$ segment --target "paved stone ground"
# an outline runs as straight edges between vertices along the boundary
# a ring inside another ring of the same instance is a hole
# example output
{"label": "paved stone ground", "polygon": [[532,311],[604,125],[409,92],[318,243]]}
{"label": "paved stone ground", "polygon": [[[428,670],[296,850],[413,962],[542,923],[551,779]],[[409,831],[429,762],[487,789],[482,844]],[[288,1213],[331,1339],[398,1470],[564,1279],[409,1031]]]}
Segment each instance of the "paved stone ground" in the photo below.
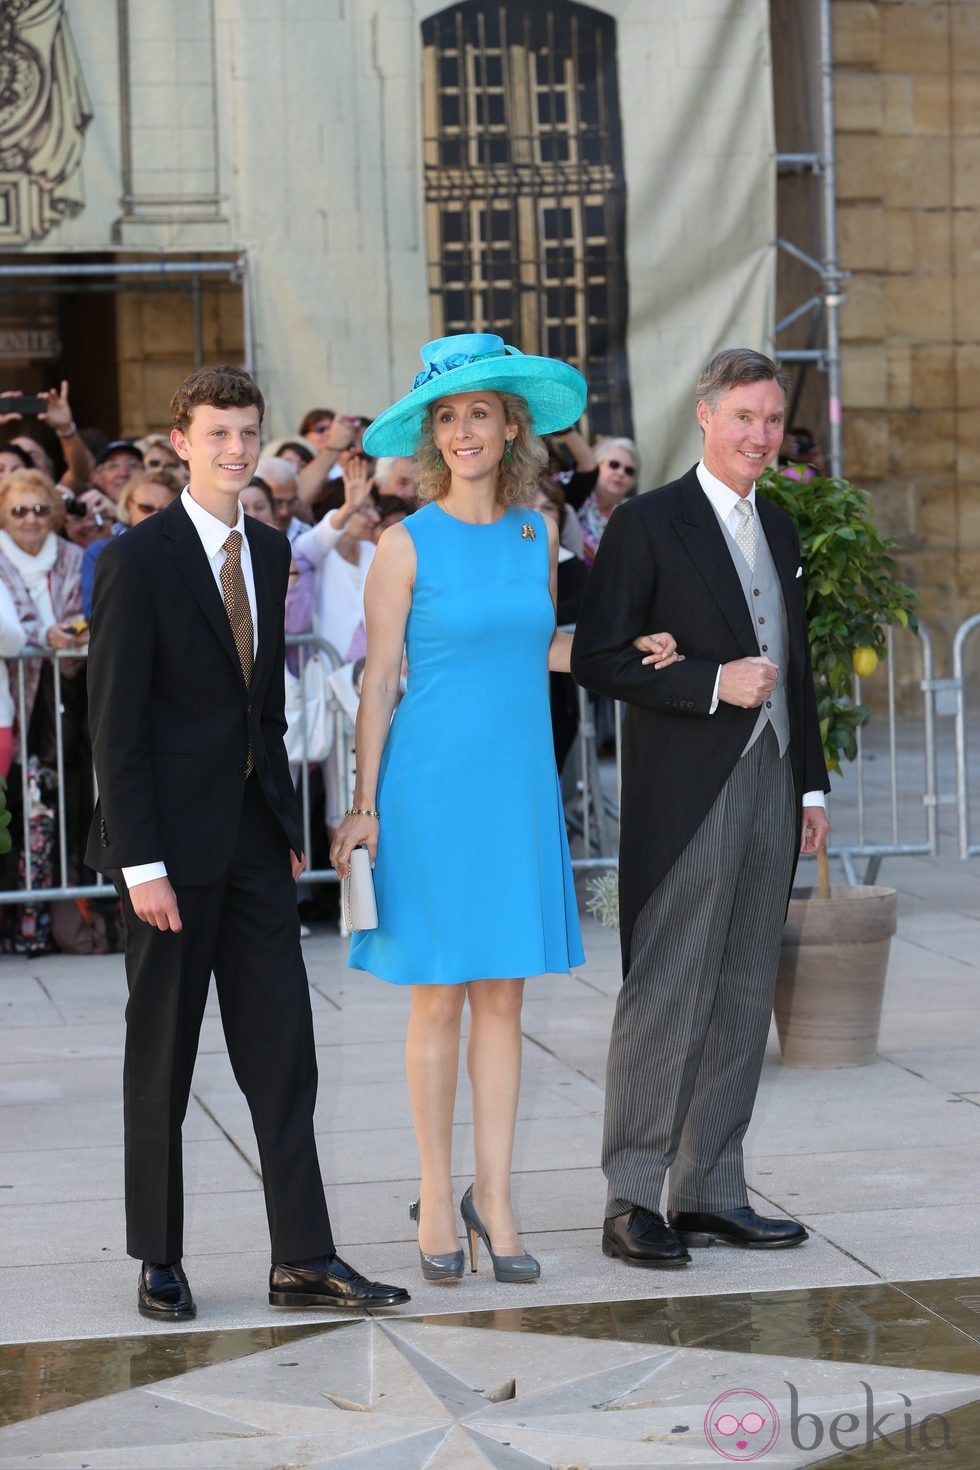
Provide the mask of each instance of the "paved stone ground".
{"label": "paved stone ground", "polygon": [[[783,1068],[773,1034],[746,1153],[755,1204],[803,1217],[813,1238],[805,1249],[784,1253],[699,1252],[694,1266],[668,1278],[608,1262],[598,1250],[604,1187],[598,1166],[606,1042],[619,978],[617,937],[586,920],[587,963],[576,976],[529,979],[525,1012],[526,1056],[516,1154],[516,1197],[526,1243],[543,1261],[542,1281],[524,1290],[537,1305],[860,1283],[974,1274],[980,1256],[980,1208],[975,1191],[980,1152],[980,987],[980,861],[955,858],[950,810],[944,808],[944,856],[887,859],[879,878],[899,888],[899,932],[893,943],[879,1053],[873,1066],[850,1070],[806,1071]],[[4,1124],[0,1155],[0,1340],[19,1342],[154,1331],[134,1314],[135,1266],[123,1252],[121,1080],[124,987],[122,959],[60,957],[0,960],[0,1089]],[[452,1288],[422,1283],[407,1206],[416,1193],[416,1159],[401,1058],[407,995],[344,967],[345,943],[325,926],[306,941],[321,1077],[317,1135],[338,1241],[360,1269],[410,1285],[413,1312],[467,1311],[511,1304],[517,1288],[499,1288],[485,1270]],[[213,998],[204,1027],[186,1129],[187,1265],[199,1303],[198,1330],[281,1321],[265,1304],[267,1239],[255,1144],[246,1108],[232,1078]],[[460,1191],[470,1178],[469,1097],[464,1075],[460,1084],[455,1164]],[[888,772],[882,753],[868,764],[869,814],[887,825]],[[913,821],[918,760],[912,732],[904,732],[900,784]],[[837,831],[853,827],[853,802],[846,781],[834,802]]]}
{"label": "paved stone ground", "polygon": [[[470,1467],[708,1465],[765,1454],[767,1465],[811,1465],[832,1453],[825,1429],[842,1412],[864,1430],[865,1392],[900,1426],[907,1403],[911,1438],[846,1456],[857,1465],[934,1464],[926,1428],[957,1443],[944,1466],[980,1464],[980,1216],[975,1185],[980,1157],[980,862],[956,857],[954,807],[943,804],[941,856],[887,858],[878,879],[898,887],[899,909],[877,1059],[865,1068],[804,1072],[783,1067],[773,1032],[746,1154],[754,1203],[803,1218],[812,1240],[798,1251],[756,1254],[713,1248],[680,1274],[627,1270],[598,1249],[604,1191],[598,1166],[606,1043],[619,977],[617,936],[586,920],[587,964],[575,976],[530,979],[525,1010],[526,1056],[514,1180],[525,1240],[544,1265],[539,1285],[498,1287],[484,1269],[451,1288],[423,1284],[407,1208],[418,1182],[401,1056],[407,995],[344,967],[344,943],[324,926],[306,942],[321,1075],[317,1138],[339,1241],[360,1268],[410,1285],[412,1305],[373,1323],[271,1311],[266,1304],[267,1239],[254,1138],[227,1062],[215,1003],[207,1014],[186,1129],[187,1263],[200,1310],[189,1330],[159,1329],[135,1315],[135,1265],[123,1252],[121,1070],[125,986],[121,959],[0,960],[0,1227],[0,1399],[0,1467],[43,1467],[370,1466],[372,1470],[466,1470]],[[896,781],[900,840],[922,842],[921,759],[913,729],[902,728]],[[711,1399],[747,1385],[764,1428],[737,1453],[712,1430]],[[865,766],[866,841],[891,839],[890,768],[880,745]],[[855,780],[839,780],[832,807],[837,841],[858,841]],[[469,1096],[461,1077],[455,1160],[460,1191],[470,1178]],[[792,1385],[823,1437],[804,1452],[792,1436]],[[942,730],[940,791],[952,791],[952,744]]]}

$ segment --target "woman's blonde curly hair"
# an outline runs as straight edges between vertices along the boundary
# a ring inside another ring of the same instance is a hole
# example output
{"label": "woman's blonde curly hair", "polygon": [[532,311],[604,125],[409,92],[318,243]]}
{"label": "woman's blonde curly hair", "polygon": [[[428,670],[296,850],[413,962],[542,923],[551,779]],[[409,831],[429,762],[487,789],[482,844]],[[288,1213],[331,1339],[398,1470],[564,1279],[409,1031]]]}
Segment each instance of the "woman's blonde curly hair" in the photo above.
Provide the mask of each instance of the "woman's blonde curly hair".
{"label": "woman's blonde curly hair", "polygon": [[[531,428],[532,418],[526,401],[520,396],[493,390],[492,394],[502,405],[505,423],[518,424],[518,431],[500,465],[497,489],[497,501],[504,506],[529,505],[535,500],[539,479],[548,462],[548,450]],[[443,499],[449,490],[451,474],[435,444],[433,436],[433,405],[426,413],[422,423],[420,441],[416,453],[419,498],[423,503]]]}
{"label": "woman's blonde curly hair", "polygon": [[24,468],[11,472],[0,480],[0,527],[6,529],[10,523],[6,503],[18,490],[33,494],[51,507],[51,516],[48,523],[49,531],[58,532],[65,522],[65,500],[56,488],[51,478],[42,471],[35,468],[29,469]]}

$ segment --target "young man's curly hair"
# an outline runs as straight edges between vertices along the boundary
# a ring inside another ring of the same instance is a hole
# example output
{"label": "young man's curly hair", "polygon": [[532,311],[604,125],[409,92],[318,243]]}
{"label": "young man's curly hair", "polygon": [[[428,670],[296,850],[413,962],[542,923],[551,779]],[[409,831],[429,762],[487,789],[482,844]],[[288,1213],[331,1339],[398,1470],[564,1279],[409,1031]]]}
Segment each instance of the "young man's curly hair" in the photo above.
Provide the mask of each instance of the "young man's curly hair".
{"label": "young man's curly hair", "polygon": [[172,398],[170,408],[173,427],[185,434],[190,426],[192,413],[196,407],[203,405],[221,409],[242,408],[252,406],[258,407],[260,423],[264,415],[265,405],[263,395],[250,375],[242,369],[231,365],[223,365],[218,367],[205,367],[198,369],[182,382]]}

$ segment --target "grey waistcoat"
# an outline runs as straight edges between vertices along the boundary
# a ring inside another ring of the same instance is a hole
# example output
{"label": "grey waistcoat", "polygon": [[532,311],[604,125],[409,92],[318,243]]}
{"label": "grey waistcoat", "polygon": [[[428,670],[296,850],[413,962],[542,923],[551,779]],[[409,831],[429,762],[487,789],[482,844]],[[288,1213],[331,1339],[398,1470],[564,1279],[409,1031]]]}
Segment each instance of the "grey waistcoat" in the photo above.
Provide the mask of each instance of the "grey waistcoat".
{"label": "grey waistcoat", "polygon": [[735,565],[754,627],[760,651],[779,668],[776,685],[769,699],[760,707],[757,722],[742,754],[756,742],[767,723],[771,724],[778,741],[780,758],[784,755],[789,745],[789,721],[786,685],[788,654],[787,619],[778,575],[760,520],[759,527],[759,542],[754,573],[749,567],[731,532],[719,516],[719,520]]}

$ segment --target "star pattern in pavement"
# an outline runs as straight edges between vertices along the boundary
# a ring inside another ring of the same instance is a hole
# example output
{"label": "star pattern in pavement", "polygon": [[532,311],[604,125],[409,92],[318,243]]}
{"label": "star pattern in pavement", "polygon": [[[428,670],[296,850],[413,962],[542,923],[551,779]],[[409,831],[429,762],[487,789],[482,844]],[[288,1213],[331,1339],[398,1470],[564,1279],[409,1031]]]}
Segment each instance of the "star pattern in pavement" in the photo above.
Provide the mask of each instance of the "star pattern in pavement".
{"label": "star pattern in pavement", "polygon": [[0,1431],[0,1470],[232,1470],[323,1470],[333,1466],[379,1470],[577,1470],[659,1465],[707,1467],[764,1460],[766,1467],[806,1466],[864,1442],[873,1422],[901,1448],[910,1435],[914,1446],[940,1446],[949,1410],[980,1398],[980,1381],[967,1375],[556,1335],[392,1320],[354,1323],[298,1342],[41,1416]]}

